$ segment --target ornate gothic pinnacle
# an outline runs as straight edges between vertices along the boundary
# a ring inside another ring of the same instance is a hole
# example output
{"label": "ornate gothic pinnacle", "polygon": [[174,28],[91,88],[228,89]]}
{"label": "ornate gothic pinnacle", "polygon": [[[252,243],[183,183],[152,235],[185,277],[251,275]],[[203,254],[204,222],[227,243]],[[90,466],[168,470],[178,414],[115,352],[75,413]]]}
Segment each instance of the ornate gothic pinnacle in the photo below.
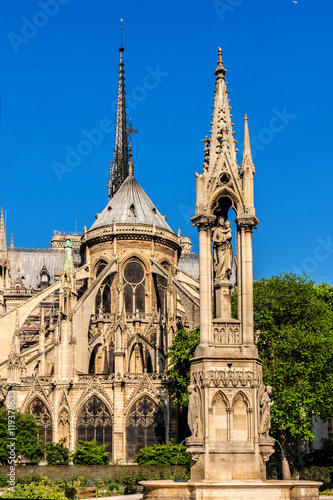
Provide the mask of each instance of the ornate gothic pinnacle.
{"label": "ornate gothic pinnacle", "polygon": [[249,130],[248,125],[248,117],[249,116],[245,115],[244,120],[244,136],[243,153],[243,157],[247,156],[251,158],[252,159],[251,149],[250,142]]}
{"label": "ornate gothic pinnacle", "polygon": [[7,264],[8,263],[7,252],[6,232],[5,227],[4,212],[3,207],[1,207],[0,218],[0,262],[3,266]]}
{"label": "ornate gothic pinnacle", "polygon": [[[123,56],[124,48],[122,45],[119,49],[120,55],[119,71],[118,94],[117,115],[116,132],[116,136],[113,159],[112,170],[112,196],[116,193],[119,188],[128,175],[129,171],[128,143],[127,134],[126,100],[125,97],[125,86],[124,69]],[[111,180],[109,180],[109,184],[111,185]],[[110,186],[109,189],[110,194]]]}
{"label": "ornate gothic pinnacle", "polygon": [[[248,123],[248,117],[249,116],[245,115],[244,120],[244,134],[243,151],[242,161],[241,163],[242,167],[246,164],[244,163],[248,161],[253,165],[252,155],[251,150],[250,139]],[[254,169],[254,165],[253,168],[253,173],[255,173]]]}
{"label": "ornate gothic pinnacle", "polygon": [[221,47],[218,47],[218,56],[217,67],[215,71],[215,76],[216,74],[217,78],[221,78],[225,79],[226,70],[222,59],[223,52]]}

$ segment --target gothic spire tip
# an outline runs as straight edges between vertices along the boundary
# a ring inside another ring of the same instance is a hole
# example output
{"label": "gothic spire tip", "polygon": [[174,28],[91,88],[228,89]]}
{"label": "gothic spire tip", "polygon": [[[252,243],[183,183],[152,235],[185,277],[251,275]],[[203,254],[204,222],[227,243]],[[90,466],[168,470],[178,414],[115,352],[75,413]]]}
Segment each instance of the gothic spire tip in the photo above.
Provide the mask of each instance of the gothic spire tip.
{"label": "gothic spire tip", "polygon": [[223,56],[223,52],[221,47],[218,47],[218,56],[217,67],[215,71],[215,75],[217,75],[217,77],[220,77],[224,78],[225,76],[226,71],[222,57]]}

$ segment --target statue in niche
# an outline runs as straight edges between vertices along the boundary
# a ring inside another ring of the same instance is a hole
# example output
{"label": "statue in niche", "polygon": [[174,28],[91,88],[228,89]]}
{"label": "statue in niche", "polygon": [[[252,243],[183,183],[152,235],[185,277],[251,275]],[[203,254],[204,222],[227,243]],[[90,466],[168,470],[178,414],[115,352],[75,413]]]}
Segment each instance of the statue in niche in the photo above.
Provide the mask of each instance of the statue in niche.
{"label": "statue in niche", "polygon": [[201,426],[200,409],[200,400],[198,394],[194,385],[190,385],[188,388],[189,392],[188,415],[188,424],[191,431],[193,437],[197,437],[201,434],[201,430],[202,424]]}
{"label": "statue in niche", "polygon": [[270,412],[270,408],[273,404],[270,398],[270,394],[273,388],[269,386],[262,386],[259,391],[259,396],[260,422],[260,427],[259,425],[260,434],[265,437],[269,437],[269,430],[271,425]]}
{"label": "statue in niche", "polygon": [[233,254],[233,250],[231,241],[232,237],[231,225],[230,221],[225,221],[224,217],[219,217],[216,227],[212,229],[213,233],[214,257],[214,262],[215,278],[221,280],[225,279],[229,280],[232,272]]}

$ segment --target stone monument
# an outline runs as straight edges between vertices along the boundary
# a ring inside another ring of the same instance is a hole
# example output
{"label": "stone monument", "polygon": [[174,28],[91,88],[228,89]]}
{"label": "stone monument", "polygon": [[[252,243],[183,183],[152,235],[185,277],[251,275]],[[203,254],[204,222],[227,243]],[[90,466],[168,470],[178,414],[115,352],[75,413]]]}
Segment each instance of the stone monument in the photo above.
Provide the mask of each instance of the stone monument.
{"label": "stone monument", "polygon": [[[263,386],[261,361],[254,340],[252,234],[259,222],[255,213],[253,187],[253,178],[255,171],[252,159],[247,115],[245,119],[243,154],[241,164],[237,164],[234,134],[221,48],[218,57],[211,137],[204,140],[204,165],[202,174],[197,174],[197,193],[195,213],[191,220],[199,232],[200,300],[200,343],[191,362],[191,379],[189,390],[188,422],[192,435],[187,439],[188,451],[191,455],[191,479],[186,485],[169,482],[145,483],[145,498],[155,499],[161,498],[230,499],[318,499],[318,483],[291,481],[266,481],[266,463],[274,450],[274,439],[269,436],[270,423],[271,387]],[[238,320],[231,317],[231,297],[235,274],[238,294]],[[233,217],[235,222],[235,254],[233,249],[231,223]]]}

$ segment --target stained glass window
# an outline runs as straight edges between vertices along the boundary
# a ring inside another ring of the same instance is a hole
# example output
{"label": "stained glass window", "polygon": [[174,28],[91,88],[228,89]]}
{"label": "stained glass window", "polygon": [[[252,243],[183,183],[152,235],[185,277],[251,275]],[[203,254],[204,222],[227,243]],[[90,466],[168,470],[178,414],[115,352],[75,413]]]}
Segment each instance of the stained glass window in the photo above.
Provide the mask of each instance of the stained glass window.
{"label": "stained glass window", "polygon": [[95,439],[98,445],[108,444],[107,452],[111,452],[112,440],[112,422],[111,417],[104,403],[97,397],[94,396],[87,401],[82,410],[78,420],[77,431],[77,436],[78,440],[89,441]]}
{"label": "stained glass window", "polygon": [[141,448],[165,442],[165,424],[163,414],[160,408],[149,397],[144,396],[135,403],[132,408],[129,415],[126,426],[127,442],[127,460],[132,461]]}

